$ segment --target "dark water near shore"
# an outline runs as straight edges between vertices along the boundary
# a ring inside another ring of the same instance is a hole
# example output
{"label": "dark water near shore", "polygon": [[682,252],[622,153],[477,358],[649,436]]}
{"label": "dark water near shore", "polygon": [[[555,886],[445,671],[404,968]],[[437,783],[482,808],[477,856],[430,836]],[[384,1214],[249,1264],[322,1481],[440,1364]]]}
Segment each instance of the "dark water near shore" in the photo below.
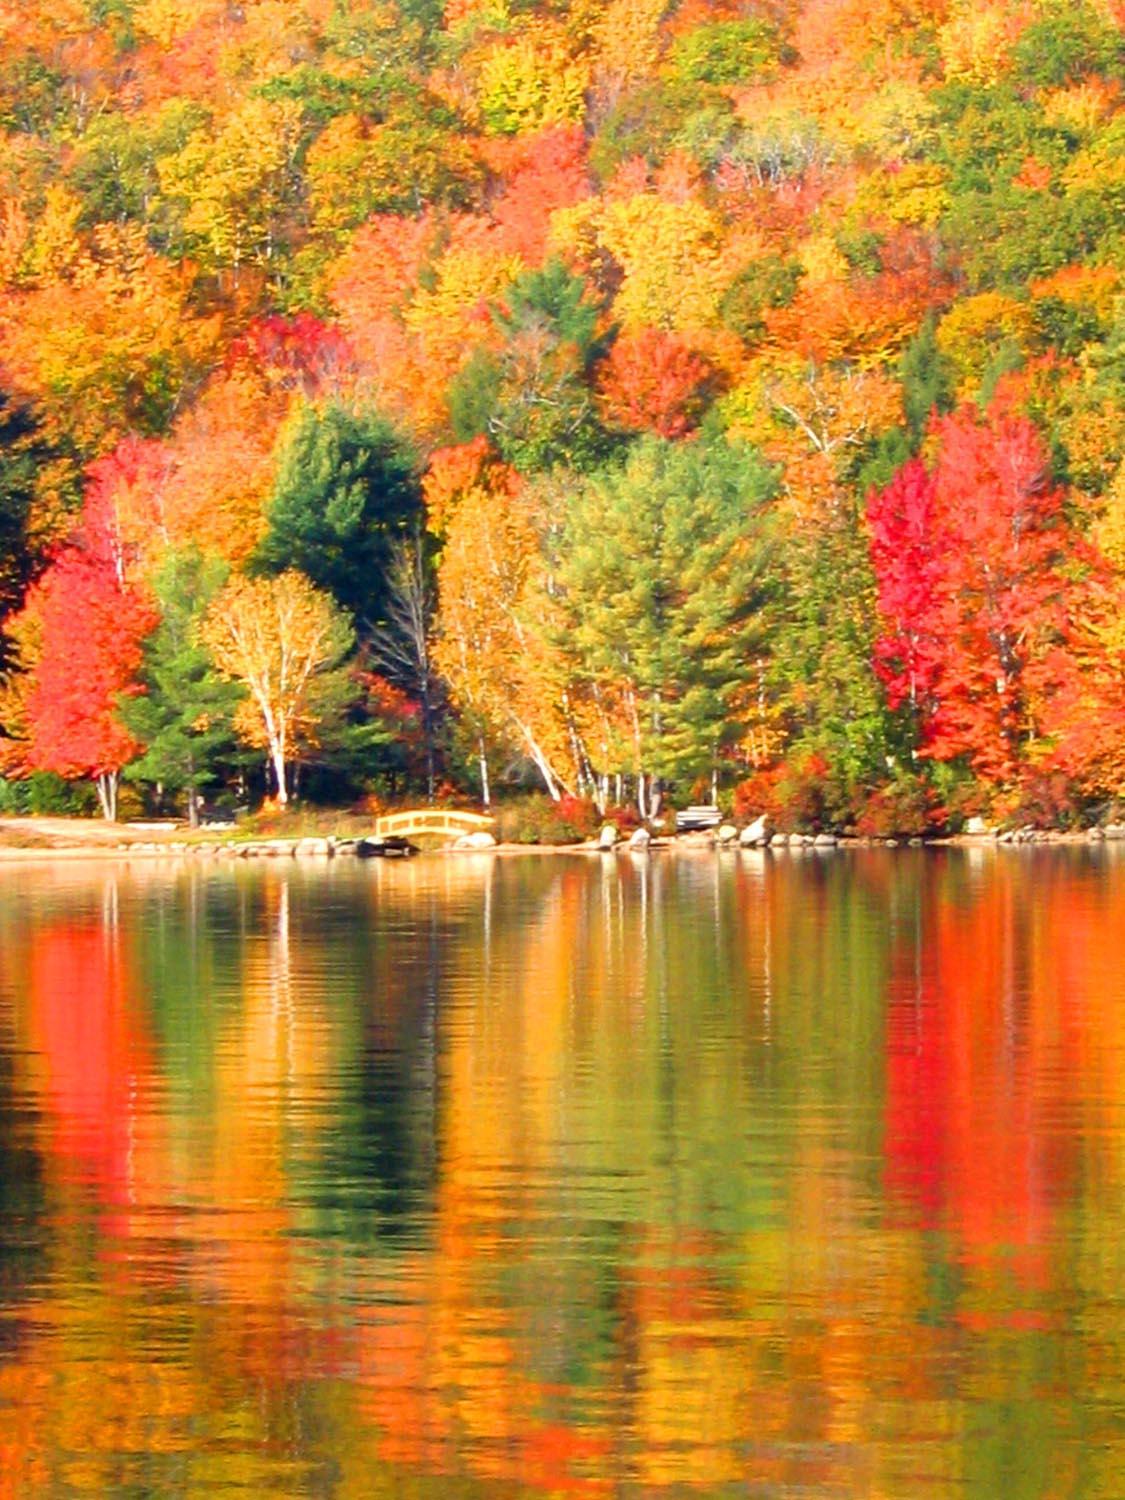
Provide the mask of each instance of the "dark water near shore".
{"label": "dark water near shore", "polygon": [[196,868],[96,865],[0,869],[0,1496],[477,1496],[1113,1497],[1125,1492],[1125,858],[1105,848],[432,860],[401,864]]}

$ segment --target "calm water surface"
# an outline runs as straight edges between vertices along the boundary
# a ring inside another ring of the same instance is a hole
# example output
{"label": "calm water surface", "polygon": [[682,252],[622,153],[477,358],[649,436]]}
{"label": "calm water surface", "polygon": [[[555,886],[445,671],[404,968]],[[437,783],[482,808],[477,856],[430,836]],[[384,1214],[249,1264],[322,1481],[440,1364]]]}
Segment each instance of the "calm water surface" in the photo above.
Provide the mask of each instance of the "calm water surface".
{"label": "calm water surface", "polygon": [[192,867],[95,865],[0,869],[0,1496],[587,1496],[1122,1498],[1125,1487],[1125,856],[1101,849],[503,859],[481,856],[386,865]]}

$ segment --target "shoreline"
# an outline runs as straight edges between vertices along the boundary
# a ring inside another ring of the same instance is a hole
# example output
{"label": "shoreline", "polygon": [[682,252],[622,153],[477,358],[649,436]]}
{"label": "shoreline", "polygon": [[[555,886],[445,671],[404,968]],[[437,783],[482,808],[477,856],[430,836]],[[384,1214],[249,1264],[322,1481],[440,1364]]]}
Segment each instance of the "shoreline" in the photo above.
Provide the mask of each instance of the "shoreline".
{"label": "shoreline", "polygon": [[[722,841],[709,835],[690,834],[653,840],[651,846],[633,849],[625,839],[606,849],[594,841],[565,845],[501,843],[485,848],[457,848],[451,845],[420,850],[423,856],[600,856],[628,854],[638,856],[761,853],[783,856],[796,853],[824,854],[884,850],[1092,847],[1125,840],[1125,826],[1074,831],[1027,830],[950,835],[926,840],[918,837],[860,838],[805,835],[776,836],[765,843],[740,845],[737,839]],[[135,862],[176,861],[205,865],[271,860],[332,864],[339,860],[356,861],[355,840],[313,837],[246,840],[125,840],[100,830],[85,841],[38,845],[0,844],[0,866],[83,861]]]}

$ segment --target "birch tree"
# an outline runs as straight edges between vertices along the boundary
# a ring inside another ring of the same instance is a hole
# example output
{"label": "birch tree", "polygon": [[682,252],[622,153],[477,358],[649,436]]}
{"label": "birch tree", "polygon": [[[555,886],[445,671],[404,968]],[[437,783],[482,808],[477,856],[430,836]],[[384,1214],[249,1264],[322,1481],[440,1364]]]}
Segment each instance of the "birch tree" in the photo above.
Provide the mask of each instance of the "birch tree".
{"label": "birch tree", "polygon": [[200,632],[220,673],[246,687],[248,697],[235,714],[235,728],[248,743],[267,749],[276,784],[278,801],[283,807],[288,799],[286,769],[301,739],[316,731],[317,702],[331,701],[322,691],[325,676],[338,666],[355,642],[351,622],[326,593],[316,588],[299,571],[289,570],[271,578],[233,577],[209,607]]}

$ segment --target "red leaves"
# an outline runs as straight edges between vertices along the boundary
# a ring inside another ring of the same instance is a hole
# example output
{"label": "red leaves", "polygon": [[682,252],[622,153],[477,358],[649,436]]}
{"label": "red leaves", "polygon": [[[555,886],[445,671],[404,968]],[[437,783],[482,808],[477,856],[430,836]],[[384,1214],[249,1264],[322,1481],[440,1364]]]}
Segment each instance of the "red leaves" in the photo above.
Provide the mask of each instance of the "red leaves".
{"label": "red leaves", "polygon": [[650,430],[668,439],[680,438],[695,426],[701,416],[714,375],[712,367],[683,340],[674,335],[650,328],[618,338],[603,366],[599,386],[605,415],[611,423],[630,431]]}
{"label": "red leaves", "polygon": [[586,139],[580,125],[551,127],[531,136],[489,143],[494,166],[508,176],[504,192],[492,206],[491,216],[504,249],[518,254],[527,266],[539,265],[545,255],[550,217],[556,210],[573,205],[589,196],[591,188],[586,157]]}
{"label": "red leaves", "polygon": [[871,554],[878,581],[880,609],[886,628],[875,647],[877,665],[893,708],[909,701],[917,713],[922,752],[938,760],[966,755],[980,775],[995,782],[1011,780],[1037,727],[1039,710],[1065,626],[1061,603],[1064,582],[1059,572],[1064,536],[1060,493],[1048,484],[1046,451],[1036,430],[1026,419],[1000,416],[982,423],[968,407],[936,424],[937,460],[931,473],[917,459],[904,467],[885,490],[870,497]]}
{"label": "red leaves", "polygon": [[267,374],[272,382],[312,397],[336,380],[353,362],[348,342],[341,331],[304,311],[291,318],[267,315],[252,322],[243,336],[230,345],[226,362],[229,370],[245,359]]}
{"label": "red leaves", "polygon": [[156,612],[139,591],[119,582],[112,560],[71,547],[60,554],[38,585],[31,603],[41,622],[43,652],[27,702],[28,738],[26,757],[28,768],[53,771],[65,777],[98,776],[116,771],[138,753],[139,747],[114,715],[119,696],[135,691],[134,677],[141,660],[143,638],[156,625]]}
{"label": "red leaves", "polygon": [[118,578],[124,578],[141,544],[159,527],[159,495],[170,470],[170,456],[164,442],[127,435],[112,452],[88,465],[81,534],[83,547],[90,556],[111,564]]}
{"label": "red leaves", "polygon": [[936,482],[918,459],[907,462],[884,491],[872,493],[867,504],[872,560],[878,581],[879,612],[889,628],[875,643],[875,668],[886,688],[889,705],[894,710],[906,702],[923,715],[933,712],[943,649],[940,591],[946,566],[943,554],[948,546],[936,502]]}

